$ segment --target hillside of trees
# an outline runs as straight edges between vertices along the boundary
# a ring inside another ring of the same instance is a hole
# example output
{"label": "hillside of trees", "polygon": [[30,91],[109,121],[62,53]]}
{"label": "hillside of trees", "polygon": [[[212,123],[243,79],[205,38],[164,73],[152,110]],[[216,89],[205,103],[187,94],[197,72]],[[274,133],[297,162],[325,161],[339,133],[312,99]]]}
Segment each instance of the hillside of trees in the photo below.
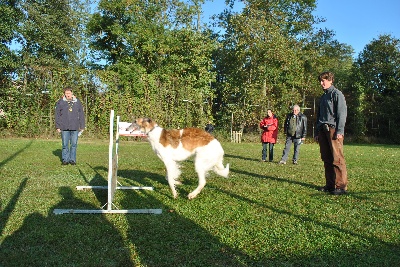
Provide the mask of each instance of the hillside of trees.
{"label": "hillside of trees", "polygon": [[166,128],[203,127],[210,121],[215,124],[218,131],[229,133],[230,129],[258,133],[258,122],[265,116],[267,108],[271,108],[279,118],[283,118],[293,104],[299,104],[312,125],[322,88],[317,79],[319,73],[329,70],[335,73],[335,84],[345,95],[349,110],[346,133],[356,139],[362,140],[369,137],[400,143],[400,122],[396,113],[400,108],[400,40],[390,35],[378,35],[356,56],[351,46],[337,41],[333,30],[318,27],[324,19],[313,15],[317,0],[243,0],[244,9],[237,11],[233,10],[234,0],[227,0],[226,10],[203,22],[202,9],[205,0],[7,0],[0,0],[0,110],[0,128],[4,135],[31,137],[52,136],[56,134],[54,127],[54,105],[61,96],[64,87],[71,86],[76,96],[81,99],[85,107],[88,133],[96,137],[107,136],[110,110],[114,109],[123,121],[130,121],[133,116],[149,116]]}

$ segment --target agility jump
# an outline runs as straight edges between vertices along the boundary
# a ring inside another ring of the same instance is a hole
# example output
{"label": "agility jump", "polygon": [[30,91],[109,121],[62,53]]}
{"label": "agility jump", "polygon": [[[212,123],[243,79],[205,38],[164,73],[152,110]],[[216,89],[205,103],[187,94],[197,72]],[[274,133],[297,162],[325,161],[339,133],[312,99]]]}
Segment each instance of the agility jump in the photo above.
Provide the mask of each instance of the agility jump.
{"label": "agility jump", "polygon": [[[158,214],[162,214],[162,209],[130,209],[126,210],[114,209],[112,208],[117,208],[113,202],[115,193],[117,189],[126,190],[153,190],[153,187],[139,186],[123,186],[117,181],[118,161],[118,149],[120,132],[119,121],[119,116],[117,116],[117,125],[115,143],[115,154],[114,151],[114,110],[111,110],[110,117],[110,132],[109,155],[108,178],[108,186],[77,186],[76,189],[78,190],[91,189],[106,189],[108,192],[108,196],[107,203],[102,206],[101,209],[88,210],[70,209],[56,209],[52,212],[55,214],[71,214],[79,213],[83,214],[98,213],[137,213]],[[127,136],[142,136],[142,137],[146,136],[139,132],[135,133],[123,133],[120,135]],[[107,206],[106,210],[104,208]]]}

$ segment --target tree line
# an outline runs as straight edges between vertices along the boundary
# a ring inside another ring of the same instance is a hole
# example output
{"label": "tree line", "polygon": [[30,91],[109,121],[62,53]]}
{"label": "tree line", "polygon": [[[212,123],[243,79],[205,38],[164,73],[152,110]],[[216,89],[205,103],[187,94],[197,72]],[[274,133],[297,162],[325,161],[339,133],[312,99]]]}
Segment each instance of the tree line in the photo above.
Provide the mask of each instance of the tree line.
{"label": "tree line", "polygon": [[352,46],[337,41],[333,30],[317,27],[324,19],[313,15],[317,2],[313,0],[242,0],[243,10],[237,11],[233,7],[237,1],[227,0],[225,10],[208,21],[202,15],[202,6],[205,0],[24,0],[0,0],[0,108],[5,112],[0,118],[0,127],[9,134],[29,137],[54,135],[54,104],[62,95],[63,87],[71,86],[85,106],[88,132],[97,136],[107,136],[110,109],[114,109],[123,121],[130,121],[133,116],[150,116],[167,128],[191,126],[203,127],[210,121],[221,131],[237,130],[251,132],[257,131],[258,122],[264,117],[268,108],[272,109],[278,117],[283,118],[293,104],[299,104],[312,121],[321,91],[317,77],[320,72],[328,70],[335,73],[335,85],[345,93],[349,111],[346,133],[360,139],[373,136],[385,139],[400,140],[399,120],[397,116],[400,100],[400,40],[390,35],[381,35],[372,40],[356,58]]}

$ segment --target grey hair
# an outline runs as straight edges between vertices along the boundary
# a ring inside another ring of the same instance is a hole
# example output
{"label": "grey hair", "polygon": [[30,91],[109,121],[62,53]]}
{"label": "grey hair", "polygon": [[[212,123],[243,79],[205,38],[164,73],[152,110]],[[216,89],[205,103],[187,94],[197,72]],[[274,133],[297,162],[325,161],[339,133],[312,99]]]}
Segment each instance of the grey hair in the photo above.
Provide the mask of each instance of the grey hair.
{"label": "grey hair", "polygon": [[295,109],[299,111],[300,111],[300,106],[296,104],[297,105],[293,105],[293,109]]}

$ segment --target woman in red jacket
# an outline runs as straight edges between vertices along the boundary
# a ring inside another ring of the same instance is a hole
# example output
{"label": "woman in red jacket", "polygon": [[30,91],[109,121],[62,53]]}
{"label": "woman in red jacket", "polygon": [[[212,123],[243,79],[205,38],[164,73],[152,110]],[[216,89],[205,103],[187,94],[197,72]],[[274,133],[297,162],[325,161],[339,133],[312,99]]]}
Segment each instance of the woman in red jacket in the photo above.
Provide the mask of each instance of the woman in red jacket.
{"label": "woman in red jacket", "polygon": [[271,109],[267,109],[267,117],[264,118],[260,123],[260,127],[263,131],[261,136],[262,148],[262,161],[265,162],[266,160],[266,152],[267,144],[269,144],[269,162],[273,162],[273,153],[274,145],[276,142],[278,134],[278,120],[274,114],[273,113]]}

